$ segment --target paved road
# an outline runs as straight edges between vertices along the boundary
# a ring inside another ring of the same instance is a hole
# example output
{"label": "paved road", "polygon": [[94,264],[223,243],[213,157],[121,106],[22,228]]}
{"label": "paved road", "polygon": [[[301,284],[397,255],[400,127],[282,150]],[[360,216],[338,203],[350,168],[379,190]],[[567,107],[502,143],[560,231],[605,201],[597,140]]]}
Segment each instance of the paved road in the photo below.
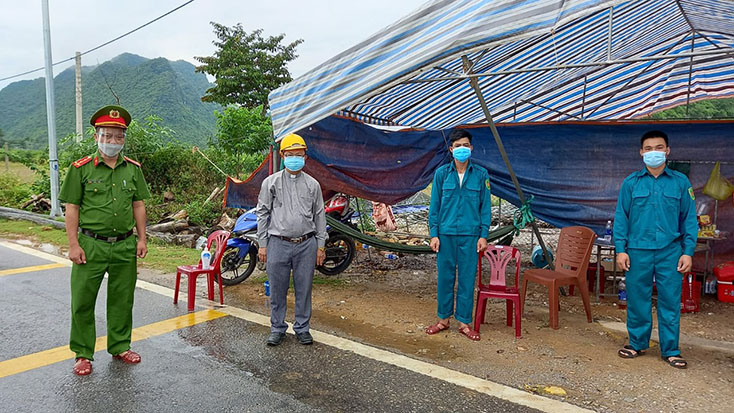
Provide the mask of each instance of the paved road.
{"label": "paved road", "polygon": [[69,269],[67,261],[0,241],[0,411],[18,412],[75,411],[88,412],[206,411],[229,412],[304,411],[364,412],[465,411],[480,412],[503,411],[580,411],[575,406],[529,394],[419,361],[315,331],[316,344],[302,347],[290,333],[284,344],[275,348],[264,346],[264,340],[269,330],[266,317],[229,307],[215,308],[207,300],[200,300],[194,313],[186,312],[186,299],[173,306],[171,290],[139,281],[135,299],[133,347],[143,358],[142,364],[130,366],[114,360],[104,351],[106,282],[102,286],[97,307],[98,346],[92,376],[80,377],[72,375],[73,356],[67,348],[69,321]]}

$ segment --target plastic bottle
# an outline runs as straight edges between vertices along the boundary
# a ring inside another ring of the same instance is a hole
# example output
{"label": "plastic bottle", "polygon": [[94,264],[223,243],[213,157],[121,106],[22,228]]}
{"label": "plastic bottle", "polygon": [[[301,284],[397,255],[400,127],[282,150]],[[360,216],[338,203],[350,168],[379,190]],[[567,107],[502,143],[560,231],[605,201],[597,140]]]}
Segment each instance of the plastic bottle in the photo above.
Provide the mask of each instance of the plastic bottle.
{"label": "plastic bottle", "polygon": [[611,242],[612,238],[612,221],[610,220],[609,219],[606,225],[604,238],[606,242]]}
{"label": "plastic bottle", "polygon": [[270,286],[269,281],[265,281],[264,284],[265,296],[270,296]]}
{"label": "plastic bottle", "polygon": [[386,253],[384,256],[388,259],[392,259],[390,260],[397,259],[398,257],[398,256],[394,254],[390,253]]}
{"label": "plastic bottle", "polygon": [[621,309],[626,309],[627,304],[627,300],[626,287],[624,280],[623,280],[619,282],[618,301],[618,308]]}
{"label": "plastic bottle", "polygon": [[201,268],[204,269],[210,269],[211,259],[211,254],[207,247],[205,246],[201,254]]}

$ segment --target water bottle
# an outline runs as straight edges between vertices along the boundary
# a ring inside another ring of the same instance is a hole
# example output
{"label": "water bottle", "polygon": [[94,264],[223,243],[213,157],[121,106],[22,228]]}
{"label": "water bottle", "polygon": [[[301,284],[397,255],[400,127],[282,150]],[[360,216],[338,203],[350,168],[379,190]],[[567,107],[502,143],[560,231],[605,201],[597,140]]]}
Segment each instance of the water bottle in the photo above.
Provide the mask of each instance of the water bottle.
{"label": "water bottle", "polygon": [[270,286],[269,281],[265,281],[264,284],[265,296],[270,296]]}
{"label": "water bottle", "polygon": [[201,254],[201,268],[204,269],[210,269],[211,259],[211,254],[207,247],[205,246]]}
{"label": "water bottle", "polygon": [[627,301],[626,286],[624,280],[623,280],[619,282],[618,301],[618,308],[621,309],[626,309]]}
{"label": "water bottle", "polygon": [[605,230],[604,240],[608,242],[611,242],[612,238],[612,221],[610,220],[608,220]]}
{"label": "water bottle", "polygon": [[397,259],[398,257],[398,256],[394,254],[390,253],[386,253],[384,256],[388,259],[392,259],[390,260]]}

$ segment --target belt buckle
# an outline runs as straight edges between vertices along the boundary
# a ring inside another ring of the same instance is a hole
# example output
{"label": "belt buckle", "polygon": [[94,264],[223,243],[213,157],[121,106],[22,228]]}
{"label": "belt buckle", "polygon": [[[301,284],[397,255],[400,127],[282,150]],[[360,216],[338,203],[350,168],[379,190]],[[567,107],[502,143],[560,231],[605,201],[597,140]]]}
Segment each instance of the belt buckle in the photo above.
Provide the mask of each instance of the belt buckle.
{"label": "belt buckle", "polygon": [[107,237],[106,240],[107,242],[112,243],[116,242],[118,238],[119,237]]}

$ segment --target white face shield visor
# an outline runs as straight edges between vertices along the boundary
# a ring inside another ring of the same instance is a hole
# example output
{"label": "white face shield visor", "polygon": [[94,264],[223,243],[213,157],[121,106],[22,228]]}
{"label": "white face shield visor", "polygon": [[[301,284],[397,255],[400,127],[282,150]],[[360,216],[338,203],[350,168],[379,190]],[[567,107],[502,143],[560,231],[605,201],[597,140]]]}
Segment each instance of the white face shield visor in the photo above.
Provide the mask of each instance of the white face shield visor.
{"label": "white face shield visor", "polygon": [[114,157],[118,155],[124,146],[126,135],[126,131],[125,129],[109,127],[99,127],[96,131],[96,135],[98,147],[101,153],[108,157]]}

